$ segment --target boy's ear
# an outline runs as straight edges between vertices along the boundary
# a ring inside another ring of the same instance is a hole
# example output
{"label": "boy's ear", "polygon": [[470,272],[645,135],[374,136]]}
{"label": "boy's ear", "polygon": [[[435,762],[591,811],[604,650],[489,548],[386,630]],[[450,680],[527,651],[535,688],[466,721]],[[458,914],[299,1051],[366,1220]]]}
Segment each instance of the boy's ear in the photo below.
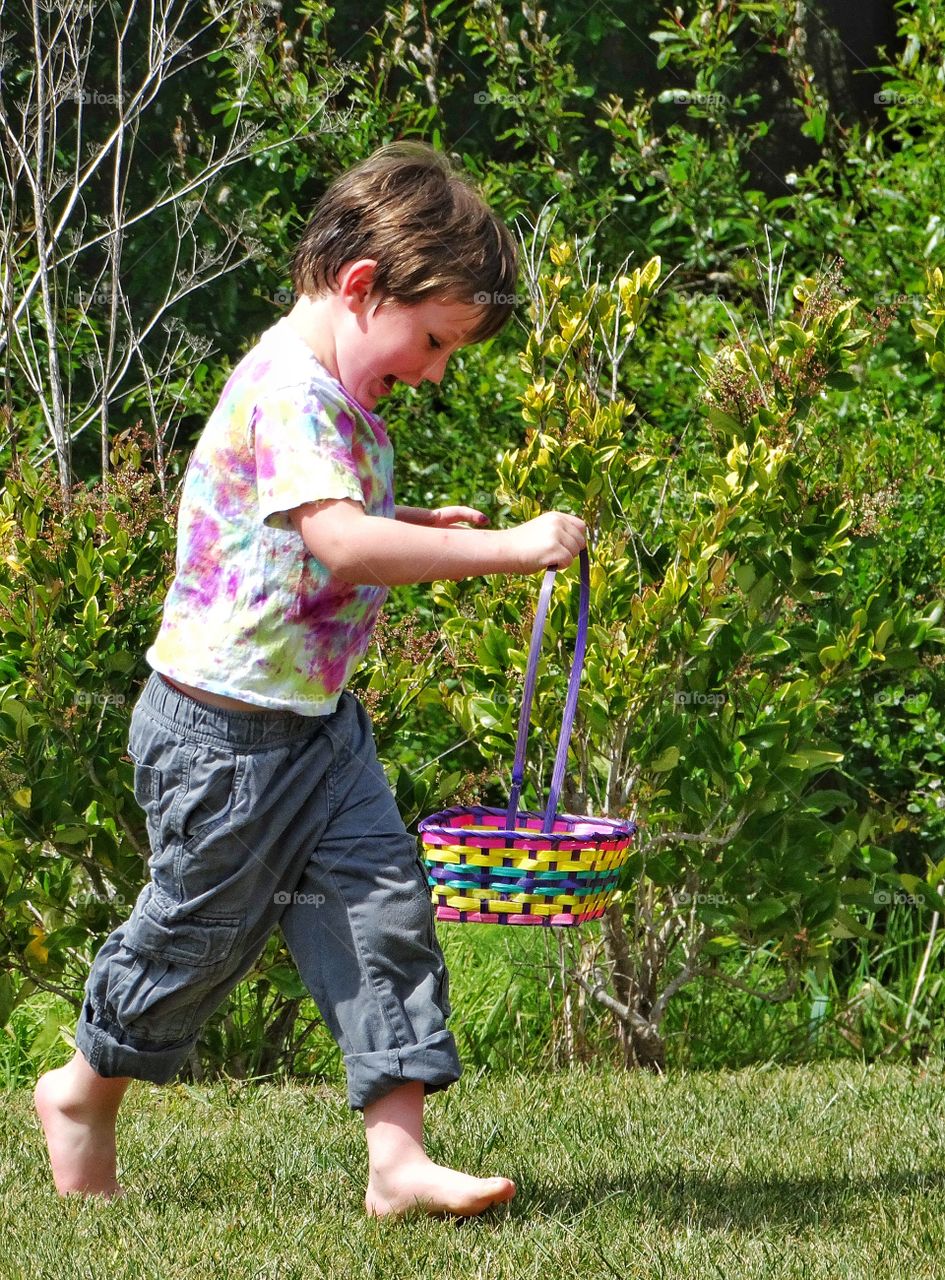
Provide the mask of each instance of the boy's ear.
{"label": "boy's ear", "polygon": [[352,311],[359,312],[364,308],[374,288],[374,279],[377,266],[376,260],[368,259],[359,259],[343,266],[338,275],[338,292],[344,304]]}

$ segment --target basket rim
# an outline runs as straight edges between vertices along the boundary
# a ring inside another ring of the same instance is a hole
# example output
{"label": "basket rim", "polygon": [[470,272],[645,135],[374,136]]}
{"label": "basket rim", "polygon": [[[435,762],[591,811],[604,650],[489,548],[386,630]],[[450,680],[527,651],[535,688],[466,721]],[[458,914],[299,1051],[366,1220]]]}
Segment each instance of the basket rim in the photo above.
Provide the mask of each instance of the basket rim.
{"label": "basket rim", "polygon": [[[545,832],[540,828],[517,827],[512,829],[501,827],[488,827],[486,833],[492,838],[538,839],[555,843],[567,840],[591,841],[601,838],[610,840],[634,836],[638,830],[638,824],[632,820],[555,812],[554,823],[563,822],[570,824],[569,830]],[[449,820],[464,816],[475,818],[483,816],[505,817],[506,809],[493,806],[466,805],[447,808],[423,818],[418,824],[418,831],[422,834],[449,835],[455,832],[467,831],[475,822],[461,825]],[[531,819],[543,825],[546,815],[535,811],[519,810],[517,816],[519,821]],[[576,827],[594,828],[596,830],[577,833]]]}

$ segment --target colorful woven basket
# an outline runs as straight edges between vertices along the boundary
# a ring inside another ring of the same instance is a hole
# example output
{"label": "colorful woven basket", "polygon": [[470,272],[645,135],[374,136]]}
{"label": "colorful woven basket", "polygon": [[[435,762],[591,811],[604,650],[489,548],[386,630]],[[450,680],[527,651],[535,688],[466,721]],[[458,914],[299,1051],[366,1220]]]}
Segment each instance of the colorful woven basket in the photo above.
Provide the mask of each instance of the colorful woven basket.
{"label": "colorful woven basket", "polygon": [[556,813],[556,807],[564,775],[586,649],[590,590],[588,552],[580,552],[581,583],[579,620],[572,667],[547,807],[543,814],[519,810],[530,714],[541,644],[556,570],[547,570],[537,606],[526,674],[509,803],[505,809],[476,806],[449,808],[419,822],[423,856],[438,920],[521,925],[571,926],[600,917],[614,896],[621,868],[628,858],[636,825],[632,822]]}

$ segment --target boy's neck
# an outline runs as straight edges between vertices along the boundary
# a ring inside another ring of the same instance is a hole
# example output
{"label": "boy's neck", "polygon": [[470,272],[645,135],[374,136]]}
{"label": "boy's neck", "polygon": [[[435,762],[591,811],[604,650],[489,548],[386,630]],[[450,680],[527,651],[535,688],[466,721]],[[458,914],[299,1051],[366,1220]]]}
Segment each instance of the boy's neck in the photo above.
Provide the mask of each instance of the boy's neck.
{"label": "boy's neck", "polygon": [[332,309],[332,295],[317,297],[302,295],[284,319],[292,329],[309,347],[322,365],[336,380],[340,381],[336,358]]}

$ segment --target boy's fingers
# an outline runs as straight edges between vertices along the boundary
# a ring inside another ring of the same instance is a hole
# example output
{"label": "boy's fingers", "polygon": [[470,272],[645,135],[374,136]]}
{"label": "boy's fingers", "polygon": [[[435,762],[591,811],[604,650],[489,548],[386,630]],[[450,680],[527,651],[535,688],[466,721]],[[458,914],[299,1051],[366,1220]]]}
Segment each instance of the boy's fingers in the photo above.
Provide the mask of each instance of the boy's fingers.
{"label": "boy's fingers", "polygon": [[439,521],[445,524],[466,523],[480,526],[488,523],[490,517],[475,508],[460,506],[451,506],[438,509],[437,514]]}

